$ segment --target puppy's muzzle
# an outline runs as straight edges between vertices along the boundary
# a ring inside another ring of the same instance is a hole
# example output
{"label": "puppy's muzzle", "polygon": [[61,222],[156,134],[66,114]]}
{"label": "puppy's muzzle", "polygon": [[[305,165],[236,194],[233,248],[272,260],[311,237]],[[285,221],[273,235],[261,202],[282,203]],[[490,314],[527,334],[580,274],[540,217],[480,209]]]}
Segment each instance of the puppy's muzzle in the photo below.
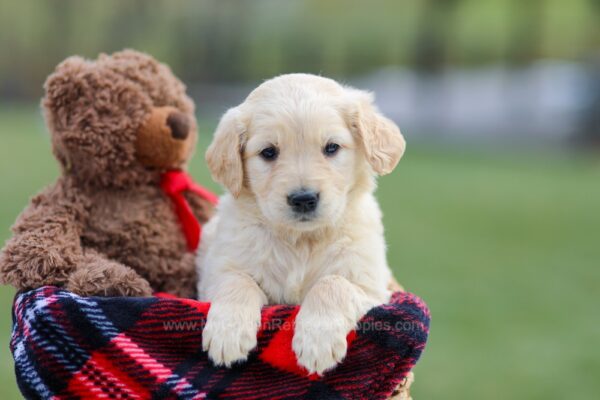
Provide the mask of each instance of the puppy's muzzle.
{"label": "puppy's muzzle", "polygon": [[287,201],[290,206],[294,212],[301,214],[305,214],[313,212],[317,208],[319,201],[319,194],[318,192],[303,189],[290,193],[287,197]]}

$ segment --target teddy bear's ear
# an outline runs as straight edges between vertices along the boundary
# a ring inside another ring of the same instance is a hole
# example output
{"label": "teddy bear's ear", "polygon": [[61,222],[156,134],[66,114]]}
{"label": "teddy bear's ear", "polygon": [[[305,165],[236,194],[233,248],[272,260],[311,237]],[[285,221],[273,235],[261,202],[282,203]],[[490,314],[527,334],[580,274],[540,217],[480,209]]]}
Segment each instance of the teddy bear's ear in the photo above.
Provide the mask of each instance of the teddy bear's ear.
{"label": "teddy bear's ear", "polygon": [[46,116],[50,123],[57,127],[64,128],[69,127],[72,105],[82,99],[84,90],[83,85],[83,76],[89,67],[89,62],[78,56],[74,56],[68,58],[56,67],[55,71],[48,77],[44,85],[45,93],[42,103]]}
{"label": "teddy bear's ear", "polygon": [[396,124],[381,114],[373,104],[373,97],[371,93],[351,88],[346,88],[342,108],[344,116],[351,131],[356,135],[364,150],[368,162],[378,175],[384,175],[390,173],[398,163],[404,152],[406,146],[404,138]]}
{"label": "teddy bear's ear", "polygon": [[226,187],[232,195],[237,197],[241,192],[243,184],[243,163],[242,159],[243,147],[245,143],[246,126],[243,121],[240,109],[237,107],[228,110],[223,116],[215,132],[213,140],[206,153],[206,160],[211,173],[214,179]]}

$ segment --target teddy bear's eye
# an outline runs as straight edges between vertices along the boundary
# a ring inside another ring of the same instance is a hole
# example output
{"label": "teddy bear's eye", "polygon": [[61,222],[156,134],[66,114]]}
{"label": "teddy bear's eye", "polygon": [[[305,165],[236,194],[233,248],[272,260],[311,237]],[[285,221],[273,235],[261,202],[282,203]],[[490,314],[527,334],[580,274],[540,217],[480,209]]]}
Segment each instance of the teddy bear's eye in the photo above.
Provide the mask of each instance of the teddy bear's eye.
{"label": "teddy bear's eye", "polygon": [[273,146],[271,146],[264,149],[260,152],[260,155],[264,160],[269,161],[274,161],[277,157],[279,153],[278,149]]}
{"label": "teddy bear's eye", "polygon": [[326,156],[332,156],[337,153],[340,148],[340,145],[333,143],[329,142],[323,149],[323,151]]}

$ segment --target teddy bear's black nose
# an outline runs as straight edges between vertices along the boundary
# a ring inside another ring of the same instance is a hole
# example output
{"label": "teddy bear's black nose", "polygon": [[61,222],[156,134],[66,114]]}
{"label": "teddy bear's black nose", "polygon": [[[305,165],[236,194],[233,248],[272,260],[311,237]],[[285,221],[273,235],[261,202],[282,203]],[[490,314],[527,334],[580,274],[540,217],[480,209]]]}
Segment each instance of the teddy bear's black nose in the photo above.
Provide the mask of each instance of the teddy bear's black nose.
{"label": "teddy bear's black nose", "polygon": [[175,112],[170,113],[167,119],[167,124],[171,130],[171,134],[174,139],[183,140],[187,138],[189,134],[190,126],[189,120],[187,116],[180,112],[175,111]]}

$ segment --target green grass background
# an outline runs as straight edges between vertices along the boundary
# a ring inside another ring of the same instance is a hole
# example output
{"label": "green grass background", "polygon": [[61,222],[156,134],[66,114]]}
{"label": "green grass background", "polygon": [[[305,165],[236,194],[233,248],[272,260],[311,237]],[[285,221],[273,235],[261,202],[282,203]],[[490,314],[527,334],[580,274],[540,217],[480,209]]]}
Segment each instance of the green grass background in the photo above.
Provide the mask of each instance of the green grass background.
{"label": "green grass background", "polygon": [[[416,381],[413,393],[417,400],[442,399],[595,399],[600,391],[600,322],[598,313],[600,282],[600,162],[597,157],[548,152],[461,149],[457,146],[410,146],[397,171],[381,180],[378,194],[384,213],[390,261],[398,278],[406,287],[426,300],[433,314],[430,341],[416,369]],[[0,238],[2,242],[10,236],[9,227],[34,193],[53,181],[58,172],[39,111],[28,107],[3,107],[0,112]],[[8,347],[11,325],[10,308],[14,290],[0,286],[0,399],[20,399],[14,380],[12,360]],[[214,189],[200,155],[206,147],[214,120],[202,119],[199,152],[191,167],[192,174],[201,182]]]}

